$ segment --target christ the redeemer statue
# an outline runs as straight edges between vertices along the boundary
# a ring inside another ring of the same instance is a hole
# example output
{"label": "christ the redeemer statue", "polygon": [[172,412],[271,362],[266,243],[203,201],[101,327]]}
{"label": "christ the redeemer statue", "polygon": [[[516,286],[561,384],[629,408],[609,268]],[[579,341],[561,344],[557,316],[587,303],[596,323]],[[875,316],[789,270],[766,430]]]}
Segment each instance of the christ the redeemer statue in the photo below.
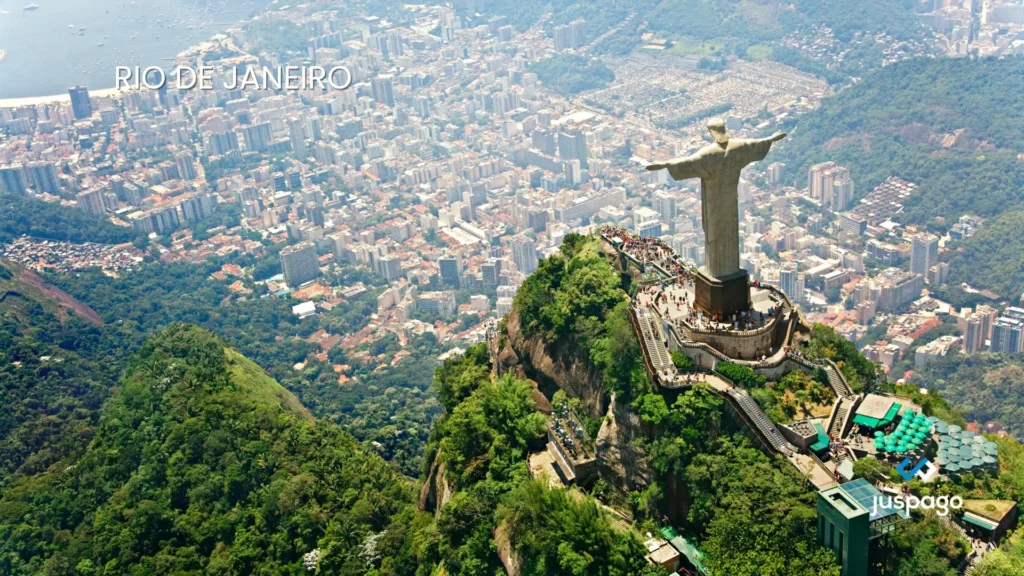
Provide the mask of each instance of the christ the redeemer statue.
{"label": "christ the redeemer statue", "polygon": [[740,272],[738,222],[738,186],[742,169],[749,164],[765,158],[773,143],[786,137],[786,133],[779,132],[768,138],[760,139],[729,139],[725,124],[721,119],[712,119],[707,126],[715,142],[691,156],[662,163],[653,163],[647,166],[648,170],[668,169],[674,180],[701,178],[702,212],[702,224],[705,237],[706,274],[712,278],[723,279]]}

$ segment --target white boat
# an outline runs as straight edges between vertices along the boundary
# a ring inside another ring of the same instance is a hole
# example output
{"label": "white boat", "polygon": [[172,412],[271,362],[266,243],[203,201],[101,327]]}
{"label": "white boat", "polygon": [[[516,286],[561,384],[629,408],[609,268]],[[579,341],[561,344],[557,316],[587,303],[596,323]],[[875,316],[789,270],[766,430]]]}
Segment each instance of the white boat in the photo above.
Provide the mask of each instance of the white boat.
{"label": "white boat", "polygon": [[38,5],[33,3],[24,7],[25,12],[26,11],[32,11],[37,10],[41,7]]}

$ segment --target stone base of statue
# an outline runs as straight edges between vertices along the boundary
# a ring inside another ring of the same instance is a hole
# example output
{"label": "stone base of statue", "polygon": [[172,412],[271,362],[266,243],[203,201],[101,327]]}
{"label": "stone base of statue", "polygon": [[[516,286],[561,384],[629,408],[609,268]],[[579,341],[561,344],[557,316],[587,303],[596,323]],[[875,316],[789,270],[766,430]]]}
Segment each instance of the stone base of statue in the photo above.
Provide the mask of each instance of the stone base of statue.
{"label": "stone base of statue", "polygon": [[743,269],[721,278],[712,277],[699,270],[694,278],[695,296],[695,305],[709,315],[717,315],[726,322],[735,314],[750,310],[751,303],[750,298],[749,275],[747,271]]}

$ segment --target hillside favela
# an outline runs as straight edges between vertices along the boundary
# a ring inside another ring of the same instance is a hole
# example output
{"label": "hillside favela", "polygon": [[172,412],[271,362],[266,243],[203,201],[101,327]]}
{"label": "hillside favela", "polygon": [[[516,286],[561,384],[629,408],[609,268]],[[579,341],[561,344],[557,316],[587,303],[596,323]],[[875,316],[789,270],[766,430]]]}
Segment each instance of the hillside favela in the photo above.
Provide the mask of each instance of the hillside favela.
{"label": "hillside favela", "polygon": [[393,0],[40,0],[29,5],[0,0],[0,576],[1024,576],[1024,0],[465,0],[416,4]]}

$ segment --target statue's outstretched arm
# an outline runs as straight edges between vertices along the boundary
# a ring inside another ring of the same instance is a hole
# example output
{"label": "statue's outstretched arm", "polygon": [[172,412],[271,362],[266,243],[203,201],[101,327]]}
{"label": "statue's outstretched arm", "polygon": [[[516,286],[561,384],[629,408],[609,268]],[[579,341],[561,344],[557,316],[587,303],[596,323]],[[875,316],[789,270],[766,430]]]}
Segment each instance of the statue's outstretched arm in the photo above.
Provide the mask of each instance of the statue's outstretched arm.
{"label": "statue's outstretched arm", "polygon": [[699,155],[694,155],[688,157],[671,160],[663,163],[653,163],[646,166],[646,170],[658,170],[667,168],[674,180],[680,180],[704,177],[704,172],[701,168],[701,159]]}

